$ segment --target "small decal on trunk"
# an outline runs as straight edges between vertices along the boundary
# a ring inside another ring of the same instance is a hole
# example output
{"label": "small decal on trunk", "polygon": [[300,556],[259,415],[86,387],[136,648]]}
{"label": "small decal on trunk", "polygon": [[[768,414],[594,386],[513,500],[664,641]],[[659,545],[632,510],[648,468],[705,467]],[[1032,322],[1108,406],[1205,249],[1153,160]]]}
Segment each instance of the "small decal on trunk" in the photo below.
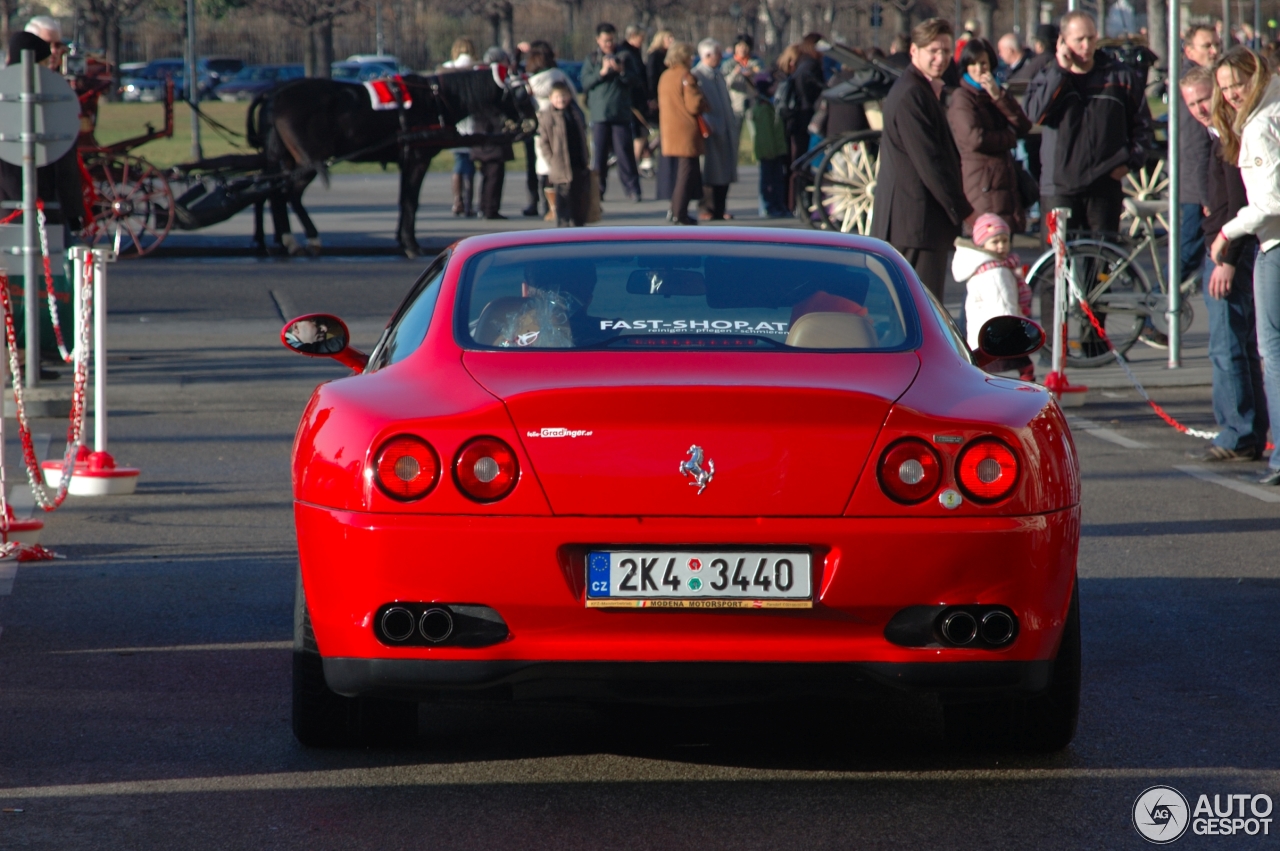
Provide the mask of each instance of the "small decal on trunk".
{"label": "small decal on trunk", "polygon": [[542,428],[538,430],[531,430],[526,432],[526,437],[531,438],[574,438],[592,436],[593,430],[580,430],[561,428]]}

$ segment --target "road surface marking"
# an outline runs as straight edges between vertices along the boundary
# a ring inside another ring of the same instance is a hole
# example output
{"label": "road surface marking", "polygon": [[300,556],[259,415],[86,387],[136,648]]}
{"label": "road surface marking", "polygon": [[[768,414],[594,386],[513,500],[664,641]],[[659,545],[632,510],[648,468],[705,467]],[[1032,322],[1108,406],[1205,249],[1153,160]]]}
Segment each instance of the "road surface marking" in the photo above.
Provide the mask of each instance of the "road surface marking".
{"label": "road surface marking", "polygon": [[1077,417],[1069,417],[1068,421],[1073,428],[1078,427],[1087,433],[1095,437],[1129,449],[1150,449],[1150,445],[1124,436],[1112,429],[1104,427],[1090,420]]}
{"label": "road surface marking", "polygon": [[1175,465],[1175,469],[1202,480],[1213,483],[1268,503],[1280,503],[1280,488],[1264,487],[1250,484],[1215,473],[1199,467],[1188,465]]}
{"label": "road surface marking", "polygon": [[17,570],[17,563],[6,563],[0,562],[0,596],[6,596],[11,595]]}
{"label": "road surface marking", "polygon": [[49,651],[54,655],[101,654],[110,653],[138,653],[161,652],[264,650],[284,650],[293,648],[293,641],[278,641],[274,642],[255,642],[183,645],[152,647],[122,647],[56,651]]}
{"label": "road surface marking", "polygon": [[1267,788],[1280,784],[1280,770],[1227,767],[1178,767],[957,770],[819,771],[763,769],[700,765],[605,755],[566,758],[503,760],[484,762],[412,765],[152,780],[0,788],[0,799],[43,799],[138,795],[248,792],[327,789],[542,784],[579,782],[585,775],[606,783],[715,781],[874,782],[1040,782],[1119,781],[1131,783],[1181,779],[1228,781],[1241,788]]}

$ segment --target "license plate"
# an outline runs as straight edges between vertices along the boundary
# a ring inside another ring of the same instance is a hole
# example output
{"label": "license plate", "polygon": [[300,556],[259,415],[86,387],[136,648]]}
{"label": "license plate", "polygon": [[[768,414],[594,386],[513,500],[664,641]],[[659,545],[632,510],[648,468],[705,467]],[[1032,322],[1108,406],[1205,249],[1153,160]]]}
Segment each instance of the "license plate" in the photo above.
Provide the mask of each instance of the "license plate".
{"label": "license plate", "polygon": [[811,554],[804,551],[615,551],[591,551],[587,557],[587,607],[606,608],[812,608]]}

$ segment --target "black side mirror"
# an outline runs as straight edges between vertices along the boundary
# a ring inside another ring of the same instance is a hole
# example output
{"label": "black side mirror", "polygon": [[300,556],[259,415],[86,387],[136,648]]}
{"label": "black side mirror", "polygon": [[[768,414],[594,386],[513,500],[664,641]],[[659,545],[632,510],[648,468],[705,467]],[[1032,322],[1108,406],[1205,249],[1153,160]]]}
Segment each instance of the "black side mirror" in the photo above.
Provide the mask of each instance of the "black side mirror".
{"label": "black side mirror", "polygon": [[1032,320],[1017,316],[1006,315],[994,317],[983,324],[978,337],[979,347],[973,354],[979,366],[984,367],[998,360],[1032,355],[1045,344],[1045,335],[1043,329]]}
{"label": "black side mirror", "polygon": [[348,328],[342,320],[335,316],[324,314],[309,314],[292,319],[282,328],[281,341],[286,347],[298,353],[311,357],[330,357],[349,367],[356,372],[362,372],[368,362],[368,355],[349,346],[350,335]]}

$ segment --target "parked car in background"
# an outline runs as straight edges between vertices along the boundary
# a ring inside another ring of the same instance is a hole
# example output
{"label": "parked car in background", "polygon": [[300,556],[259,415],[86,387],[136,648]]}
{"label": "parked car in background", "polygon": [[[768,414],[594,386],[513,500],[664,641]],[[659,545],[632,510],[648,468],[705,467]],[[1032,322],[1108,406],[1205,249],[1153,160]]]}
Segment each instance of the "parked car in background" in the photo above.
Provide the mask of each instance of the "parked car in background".
{"label": "parked car in background", "polygon": [[335,80],[357,83],[392,76],[402,72],[392,57],[382,57],[383,61],[370,61],[366,62],[350,61],[334,62],[331,66],[331,78]]}
{"label": "parked car in background", "polygon": [[175,88],[175,99],[184,99],[184,60],[180,58],[168,58],[149,61],[143,68],[122,79],[120,93],[123,101],[133,101],[154,102],[163,99],[165,79],[173,79]]}
{"label": "parked car in background", "polygon": [[304,66],[300,65],[251,65],[243,67],[240,71],[216,88],[213,94],[219,99],[226,102],[252,100],[257,94],[271,89],[283,82],[294,79],[301,79],[304,75]]}
{"label": "parked car in background", "polygon": [[[163,99],[164,81],[171,78],[174,82],[176,100],[186,100],[185,61],[181,58],[165,58],[151,61],[131,73],[122,70],[123,77],[121,88],[122,99],[126,101],[155,102]],[[213,90],[224,81],[229,79],[245,65],[242,59],[224,56],[202,57],[197,60],[197,90],[199,100],[213,96]]]}
{"label": "parked car in background", "polygon": [[576,61],[556,60],[556,66],[568,76],[573,84],[576,91],[581,92],[582,90],[581,74],[583,63],[582,61]]}
{"label": "parked car in background", "polygon": [[226,56],[211,56],[198,59],[197,66],[198,92],[201,100],[215,96],[215,89],[220,85],[230,80],[245,67],[245,62],[238,58]]}

